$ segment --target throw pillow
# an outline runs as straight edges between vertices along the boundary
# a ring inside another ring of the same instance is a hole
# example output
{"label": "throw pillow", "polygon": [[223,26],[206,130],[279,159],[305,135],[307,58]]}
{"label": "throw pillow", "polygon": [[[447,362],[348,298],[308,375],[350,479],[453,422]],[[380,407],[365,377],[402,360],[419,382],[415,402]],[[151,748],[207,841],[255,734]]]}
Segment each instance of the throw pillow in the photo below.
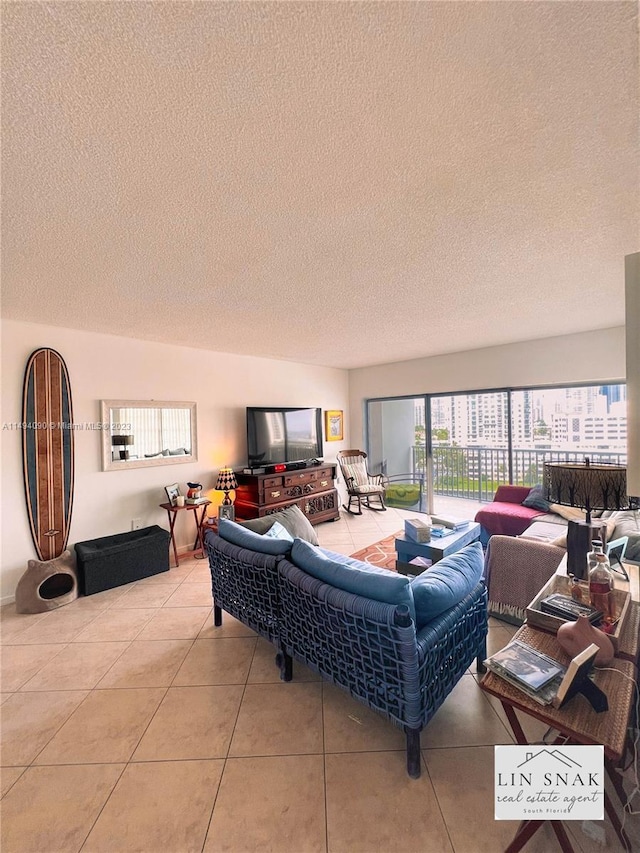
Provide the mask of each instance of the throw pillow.
{"label": "throw pillow", "polygon": [[612,513],[611,519],[615,525],[614,530],[609,538],[614,539],[620,538],[624,536],[628,536],[628,542],[625,558],[629,560],[640,561],[640,511],[636,510],[626,510]]}
{"label": "throw pillow", "polygon": [[299,538],[315,545],[319,544],[316,532],[307,518],[296,504],[264,517],[240,522],[242,526],[260,534],[264,534],[271,528],[275,521],[279,522],[294,538]]}
{"label": "throw pillow", "polygon": [[263,534],[266,537],[282,540],[293,543],[294,539],[288,531],[283,526],[283,525],[276,521],[267,532]]}
{"label": "throw pillow", "polygon": [[542,485],[536,485],[531,490],[527,496],[522,502],[522,506],[540,510],[543,512],[548,512],[551,506],[550,502],[544,496]]}
{"label": "throw pillow", "polygon": [[359,461],[354,463],[348,463],[343,461],[341,465],[343,472],[346,481],[353,480],[350,484],[350,487],[367,485],[369,482],[366,467],[363,461]]}
{"label": "throw pillow", "polygon": [[221,518],[218,524],[218,533],[221,538],[239,547],[265,554],[276,555],[283,555],[288,554],[291,548],[291,541],[285,541],[281,539],[267,537],[254,532],[238,524],[227,519]]}
{"label": "throw pillow", "polygon": [[413,620],[415,621],[415,609],[409,577],[379,568],[363,562],[313,546],[299,539],[295,539],[291,554],[291,560],[301,569],[321,581],[344,591],[388,604],[403,604],[407,606]]}
{"label": "throw pillow", "polygon": [[484,564],[482,547],[479,542],[475,542],[460,551],[444,558],[413,579],[411,583],[416,611],[416,624],[419,629],[447,610],[459,603],[474,589],[482,577]]}

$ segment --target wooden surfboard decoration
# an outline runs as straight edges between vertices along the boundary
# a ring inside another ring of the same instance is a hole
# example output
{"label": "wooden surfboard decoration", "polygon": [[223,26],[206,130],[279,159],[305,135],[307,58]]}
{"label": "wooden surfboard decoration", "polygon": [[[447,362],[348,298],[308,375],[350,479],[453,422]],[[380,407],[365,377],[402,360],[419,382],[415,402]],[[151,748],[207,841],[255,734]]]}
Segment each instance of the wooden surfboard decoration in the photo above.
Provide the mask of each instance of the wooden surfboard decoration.
{"label": "wooden surfboard decoration", "polygon": [[32,537],[38,557],[41,561],[53,559],[64,552],[68,540],[73,501],[74,467],[74,438],[72,404],[69,376],[64,359],[54,349],[42,348],[33,352],[28,360],[25,372],[23,391],[23,461],[26,503]]}

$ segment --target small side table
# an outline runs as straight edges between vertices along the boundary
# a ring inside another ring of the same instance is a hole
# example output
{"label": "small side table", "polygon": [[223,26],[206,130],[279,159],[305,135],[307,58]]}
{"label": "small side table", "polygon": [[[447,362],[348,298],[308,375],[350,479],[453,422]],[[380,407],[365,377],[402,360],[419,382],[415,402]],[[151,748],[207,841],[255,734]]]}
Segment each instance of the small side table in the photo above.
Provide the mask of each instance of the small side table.
{"label": "small side table", "polygon": [[[179,560],[199,554],[202,558],[204,555],[204,549],[202,535],[202,526],[206,511],[206,507],[212,502],[207,500],[197,504],[190,504],[183,506],[175,506],[169,503],[164,503],[159,506],[167,511],[169,521],[171,541],[176,567],[179,565]],[[194,548],[188,551],[178,554],[175,538],[174,530],[178,513],[188,511],[193,512],[196,525],[196,539],[194,544]],[[201,510],[199,517],[198,510]]]}
{"label": "small side table", "polygon": [[[490,671],[486,673],[479,685],[482,689],[500,700],[517,743],[528,744],[527,739],[515,712],[517,710],[535,718],[560,733],[558,740],[568,743],[587,745],[600,744],[604,745],[605,767],[622,804],[626,797],[622,782],[614,768],[625,752],[627,730],[633,699],[632,679],[636,673],[632,662],[615,659],[610,667],[596,672],[595,682],[608,695],[609,711],[599,714],[592,710],[584,698],[578,695],[562,709],[540,705],[519,689]],[[554,636],[525,624],[513,637],[567,665],[569,660]],[[507,853],[518,853],[544,821],[526,820],[521,822],[516,835],[507,849]],[[606,791],[604,798],[605,809],[624,849],[631,850],[630,843]],[[561,822],[551,820],[552,827],[563,851],[570,853],[574,850]]]}

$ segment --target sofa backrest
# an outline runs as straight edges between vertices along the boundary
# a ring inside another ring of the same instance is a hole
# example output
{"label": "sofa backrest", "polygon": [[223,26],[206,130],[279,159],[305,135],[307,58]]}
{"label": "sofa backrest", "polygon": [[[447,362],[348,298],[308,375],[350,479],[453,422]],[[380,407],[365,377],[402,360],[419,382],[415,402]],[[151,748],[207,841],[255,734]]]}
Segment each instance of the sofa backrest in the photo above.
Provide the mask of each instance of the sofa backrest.
{"label": "sofa backrest", "polygon": [[496,502],[514,503],[521,504],[522,502],[528,495],[531,490],[531,488],[527,486],[509,485],[501,485],[497,489],[493,499]]}
{"label": "sofa backrest", "polygon": [[212,531],[206,531],[204,541],[211,569],[212,594],[215,604],[240,621],[271,641],[276,643],[279,638],[278,583],[277,566],[284,556],[253,551],[225,540]]}
{"label": "sofa backrest", "polygon": [[406,606],[382,603],[338,588],[312,576],[284,557],[278,564],[282,643],[287,652],[327,680],[347,688],[350,694],[403,725],[413,718],[418,721],[420,702],[420,662],[418,656],[415,625]]}
{"label": "sofa backrest", "polygon": [[295,539],[291,553],[291,562],[312,576],[328,584],[344,591],[390,605],[406,605],[413,621],[416,617],[410,578],[327,550],[315,547],[304,541]]}

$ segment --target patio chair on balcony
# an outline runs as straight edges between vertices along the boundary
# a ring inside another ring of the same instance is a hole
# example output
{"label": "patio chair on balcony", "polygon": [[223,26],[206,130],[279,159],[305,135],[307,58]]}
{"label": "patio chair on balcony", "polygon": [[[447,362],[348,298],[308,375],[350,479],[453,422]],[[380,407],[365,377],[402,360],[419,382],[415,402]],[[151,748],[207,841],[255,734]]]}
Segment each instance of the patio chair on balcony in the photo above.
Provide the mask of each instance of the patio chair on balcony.
{"label": "patio chair on balcony", "polygon": [[[347,512],[354,514],[362,514],[362,503],[371,510],[382,511],[386,510],[384,478],[382,474],[373,475],[368,472],[366,461],[367,455],[364,451],[351,449],[338,452],[336,457],[346,486],[349,500],[347,505],[343,505]],[[351,509],[351,505],[354,498],[359,506],[357,512]],[[371,505],[372,499],[379,505]]]}

